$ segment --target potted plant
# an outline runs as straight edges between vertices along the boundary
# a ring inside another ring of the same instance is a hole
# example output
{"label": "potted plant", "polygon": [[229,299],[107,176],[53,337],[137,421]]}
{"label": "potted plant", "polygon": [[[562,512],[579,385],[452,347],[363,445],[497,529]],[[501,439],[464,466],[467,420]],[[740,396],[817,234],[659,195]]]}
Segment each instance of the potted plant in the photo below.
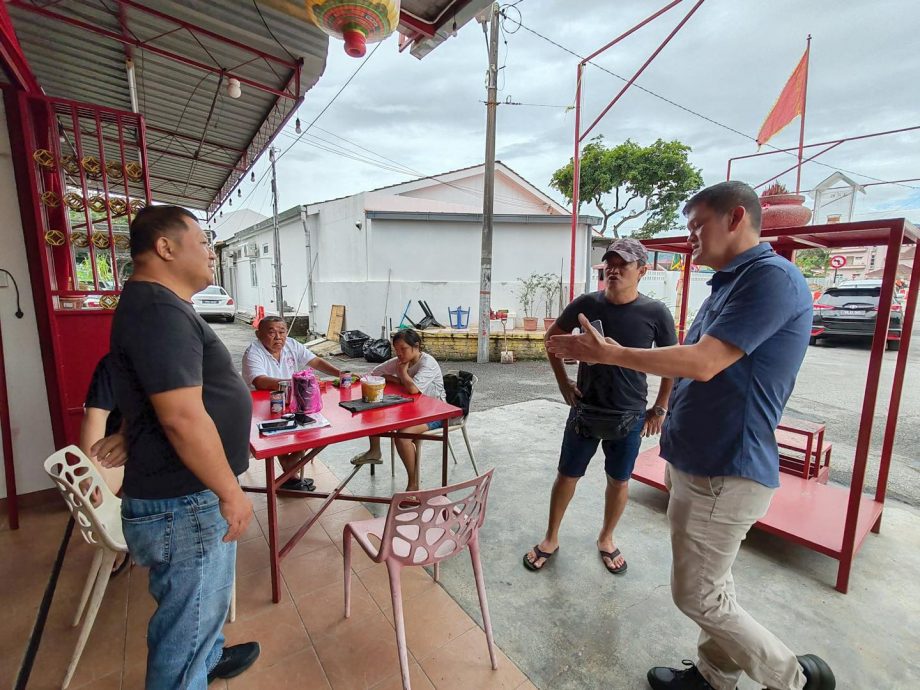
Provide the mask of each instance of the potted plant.
{"label": "potted plant", "polygon": [[540,287],[545,303],[545,307],[544,330],[548,330],[556,320],[553,316],[553,304],[557,299],[561,292],[561,278],[554,274],[549,273],[542,276]]}
{"label": "potted plant", "polygon": [[539,274],[533,273],[525,279],[519,277],[520,287],[516,290],[516,294],[520,302],[525,315],[523,319],[524,327],[524,331],[536,331],[537,327],[537,320],[533,315],[537,295],[541,287],[543,277]]}
{"label": "potted plant", "polygon": [[812,214],[811,210],[804,206],[805,195],[790,193],[785,186],[778,182],[774,182],[761,193],[762,219],[761,229],[799,226],[806,225],[810,221]]}

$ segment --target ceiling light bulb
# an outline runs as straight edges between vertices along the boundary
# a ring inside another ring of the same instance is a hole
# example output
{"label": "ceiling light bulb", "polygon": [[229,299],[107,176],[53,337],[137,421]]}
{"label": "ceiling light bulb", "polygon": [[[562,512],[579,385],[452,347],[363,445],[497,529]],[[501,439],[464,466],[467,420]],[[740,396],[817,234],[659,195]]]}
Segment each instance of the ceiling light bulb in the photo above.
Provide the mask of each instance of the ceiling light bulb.
{"label": "ceiling light bulb", "polygon": [[223,212],[221,209],[219,215],[221,217],[223,216]]}
{"label": "ceiling light bulb", "polygon": [[229,78],[227,86],[227,95],[232,98],[237,99],[241,97],[241,88],[240,81],[235,78]]}
{"label": "ceiling light bulb", "polygon": [[452,29],[450,35],[453,37],[457,37],[458,33],[458,29],[456,21],[456,19],[453,20]]}
{"label": "ceiling light bulb", "polygon": [[228,200],[230,206],[234,205],[233,204],[232,201],[232,197],[229,197]]}
{"label": "ceiling light bulb", "polygon": [[242,194],[241,193],[241,189],[238,188],[238,198],[241,198]]}
{"label": "ceiling light bulb", "polygon": [[250,181],[254,183],[255,181],[255,175],[254,171],[252,171],[250,177]]}
{"label": "ceiling light bulb", "polygon": [[295,123],[295,131],[298,135],[302,133],[301,123],[299,119],[300,118],[296,118]]}

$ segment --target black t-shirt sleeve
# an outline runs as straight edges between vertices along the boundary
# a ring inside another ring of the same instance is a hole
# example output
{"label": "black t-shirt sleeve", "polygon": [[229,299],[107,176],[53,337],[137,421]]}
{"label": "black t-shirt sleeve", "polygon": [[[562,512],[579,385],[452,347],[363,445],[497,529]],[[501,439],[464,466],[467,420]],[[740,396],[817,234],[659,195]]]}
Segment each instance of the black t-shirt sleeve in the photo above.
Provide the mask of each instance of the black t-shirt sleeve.
{"label": "black t-shirt sleeve", "polygon": [[113,378],[111,357],[107,353],[99,362],[95,368],[85,400],[85,407],[106,410],[110,412],[115,409],[116,405],[113,383]]}
{"label": "black t-shirt sleeve", "polygon": [[149,305],[133,325],[131,336],[124,341],[126,353],[144,391],[148,396],[176,389],[203,385],[203,361],[204,339],[200,325],[185,311],[179,307],[160,302]]}
{"label": "black t-shirt sleeve", "polygon": [[670,310],[664,304],[660,304],[659,316],[656,322],[655,329],[656,329],[654,342],[657,347],[663,347],[675,345],[678,343],[675,323]]}
{"label": "black t-shirt sleeve", "polygon": [[[572,331],[575,327],[581,327],[578,318],[580,313],[587,311],[586,307],[590,304],[588,295],[581,295],[574,300],[567,306],[564,309],[561,315],[556,320],[555,325],[562,330],[568,333]],[[590,314],[588,316],[590,320]]]}

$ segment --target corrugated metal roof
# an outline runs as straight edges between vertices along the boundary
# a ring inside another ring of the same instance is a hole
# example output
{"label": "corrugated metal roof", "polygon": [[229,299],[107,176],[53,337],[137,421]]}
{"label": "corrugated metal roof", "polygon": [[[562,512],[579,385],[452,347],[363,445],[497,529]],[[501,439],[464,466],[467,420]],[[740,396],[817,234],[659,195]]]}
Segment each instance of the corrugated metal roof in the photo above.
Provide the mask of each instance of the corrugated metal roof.
{"label": "corrugated metal roof", "polygon": [[[128,47],[113,39],[28,10],[17,4],[8,4],[11,17],[30,66],[47,95],[127,110],[131,108],[126,67],[126,47],[133,53],[139,109],[148,127],[149,172],[155,200],[204,209],[230,191],[249,165],[268,144],[269,137],[297,102],[242,84],[243,97],[235,100],[226,95],[226,78],[218,91],[220,75],[159,55],[143,47]],[[295,72],[283,64],[269,62],[244,49],[181,28],[173,21],[154,16],[128,3],[66,0],[48,6],[55,13],[120,34],[119,6],[122,10],[128,36],[162,49],[283,91]],[[317,82],[325,67],[328,37],[312,24],[297,22],[261,4],[259,9],[281,46],[270,36],[253,3],[236,0],[192,0],[182,3],[160,0],[143,5],[292,63],[287,51],[302,60],[301,94]],[[180,136],[166,135],[159,130],[174,132]],[[212,101],[215,109],[208,123]],[[203,135],[208,143],[198,144]]]}
{"label": "corrugated metal roof", "polygon": [[[324,72],[329,39],[319,28],[272,8],[268,3],[243,0],[63,0],[43,4],[42,10],[147,44],[136,47],[41,13],[27,0],[4,0],[31,68],[47,95],[126,110],[132,109],[125,64],[127,53],[134,58],[139,111],[147,121],[148,163],[154,200],[215,212],[294,109],[297,102],[242,84],[242,98],[230,99],[218,75],[155,53],[154,47],[283,91],[293,76],[293,69],[260,58],[244,48],[178,27],[177,19],[285,61],[303,59],[300,90],[304,95]],[[402,31],[408,16],[431,26],[435,36],[416,35],[410,51],[419,59],[449,37],[455,21],[458,27],[469,21],[492,0],[402,0]],[[160,13],[164,18],[147,12],[144,8]]]}

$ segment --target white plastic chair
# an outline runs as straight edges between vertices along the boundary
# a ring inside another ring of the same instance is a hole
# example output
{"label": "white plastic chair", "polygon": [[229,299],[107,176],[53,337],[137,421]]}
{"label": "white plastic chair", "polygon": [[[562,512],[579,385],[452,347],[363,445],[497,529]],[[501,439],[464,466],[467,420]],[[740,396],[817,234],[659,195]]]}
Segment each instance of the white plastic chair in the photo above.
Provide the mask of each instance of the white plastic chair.
{"label": "white plastic chair", "polygon": [[[468,416],[464,416],[459,423],[454,424],[452,419],[448,427],[448,447],[456,465],[458,462],[454,450],[450,441],[450,432],[459,429],[462,433],[467,450],[476,476],[480,476],[478,470],[466,427]],[[395,440],[391,438],[390,448],[391,452],[391,476],[395,476]],[[434,430],[423,435],[434,441],[441,441],[442,437],[441,430]],[[416,448],[417,462],[421,462],[421,441],[415,441]],[[473,391],[478,381],[478,377],[474,374],[472,378]],[[458,374],[458,371],[449,371],[444,374]]]}
{"label": "white plastic chair", "polygon": [[[107,587],[118,553],[129,555],[122,530],[121,513],[121,499],[114,495],[93,464],[80,448],[72,444],[52,454],[44,463],[44,469],[56,484],[86,542],[97,549],[81,595],[73,625],[78,626],[85,610],[86,614],[75,650],[62,685],[65,690],[71,681],[91,631]],[[234,581],[229,614],[230,623],[236,620],[236,590]]]}
{"label": "white plastic chair", "polygon": [[[44,469],[59,489],[75,521],[87,543],[96,548],[96,553],[81,595],[73,626],[78,626],[85,610],[86,615],[62,688],[67,688],[75,671],[90,633],[107,587],[116,558],[119,553],[127,554],[127,547],[122,530],[120,510],[121,502],[111,491],[89,458],[76,446],[71,445],[51,455],[44,463]],[[95,507],[91,498],[97,501]]]}

